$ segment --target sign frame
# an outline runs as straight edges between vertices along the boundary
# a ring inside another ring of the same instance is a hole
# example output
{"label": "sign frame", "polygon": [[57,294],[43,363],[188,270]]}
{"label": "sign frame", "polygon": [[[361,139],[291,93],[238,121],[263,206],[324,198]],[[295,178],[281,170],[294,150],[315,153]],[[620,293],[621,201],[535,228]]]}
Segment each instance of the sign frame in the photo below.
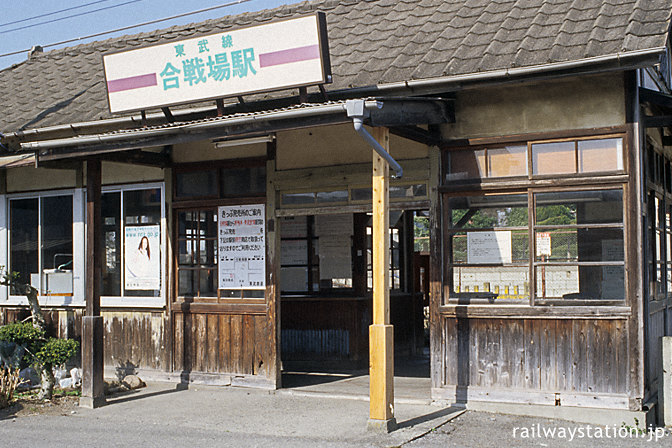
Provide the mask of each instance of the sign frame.
{"label": "sign frame", "polygon": [[[101,55],[101,62],[103,69],[108,108],[110,114],[118,114],[170,107],[228,98],[233,98],[241,96],[285,90],[317,85],[332,83],[332,75],[328,41],[326,16],[324,12],[319,11],[314,13],[301,15],[294,17],[275,20],[267,22],[234,27],[223,32],[221,31],[200,35],[191,36],[177,41],[154,44],[141,45],[131,49],[118,50],[106,52]],[[157,104],[145,107],[117,109],[113,111],[110,99],[109,82],[107,71],[105,67],[105,58],[113,55],[167,45],[178,44],[183,41],[199,38],[206,38],[231,32],[307,18],[308,17],[316,17],[318,45],[321,64],[322,79],[316,81],[300,83],[265,89],[253,89],[234,93],[219,95],[212,95],[195,99]]]}

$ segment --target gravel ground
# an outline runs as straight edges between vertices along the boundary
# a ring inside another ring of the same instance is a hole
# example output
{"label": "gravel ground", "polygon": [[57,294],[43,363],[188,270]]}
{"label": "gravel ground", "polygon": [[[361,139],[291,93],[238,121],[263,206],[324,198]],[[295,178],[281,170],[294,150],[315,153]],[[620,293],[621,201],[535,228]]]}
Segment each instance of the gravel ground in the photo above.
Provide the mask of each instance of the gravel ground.
{"label": "gravel ground", "polygon": [[[612,448],[649,447],[672,447],[672,434],[662,428],[655,428],[646,433],[637,432],[633,422],[630,427],[600,427],[563,421],[469,411],[420,438],[405,445],[406,448],[461,447],[486,448],[497,447],[608,447]],[[555,431],[555,435],[539,436],[540,431],[545,434]]]}
{"label": "gravel ground", "polygon": [[[190,447],[402,447],[406,448],[433,447],[625,447],[672,446],[672,435],[661,430],[630,438],[627,427],[620,431],[626,436],[618,437],[618,427],[605,428],[562,421],[476,412],[418,404],[397,404],[395,411],[400,428],[389,435],[371,433],[366,430],[368,401],[335,398],[298,396],[261,390],[193,386],[186,390],[164,383],[154,383],[143,389],[112,397],[107,406],[94,410],[75,408],[72,403],[55,403],[44,408],[29,406],[0,414],[0,447],[22,448],[97,447]],[[540,431],[555,431],[555,437],[539,435]]]}

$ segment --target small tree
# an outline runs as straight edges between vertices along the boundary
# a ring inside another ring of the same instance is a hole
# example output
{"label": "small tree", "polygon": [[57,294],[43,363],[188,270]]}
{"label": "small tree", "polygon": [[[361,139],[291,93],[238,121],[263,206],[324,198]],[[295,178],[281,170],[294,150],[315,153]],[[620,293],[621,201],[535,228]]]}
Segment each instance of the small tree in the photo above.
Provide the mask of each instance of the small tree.
{"label": "small tree", "polygon": [[[25,347],[24,362],[35,367],[41,374],[41,388],[38,395],[38,399],[51,399],[55,382],[52,367],[65,363],[77,352],[79,345],[77,341],[46,337],[47,331],[45,320],[38,301],[38,290],[31,285],[20,282],[18,273],[5,274],[0,278],[0,284],[10,287],[22,292],[27,297],[31,313],[32,324],[28,323],[15,323],[0,327],[0,341],[18,344]],[[4,269],[0,268],[0,273]]]}

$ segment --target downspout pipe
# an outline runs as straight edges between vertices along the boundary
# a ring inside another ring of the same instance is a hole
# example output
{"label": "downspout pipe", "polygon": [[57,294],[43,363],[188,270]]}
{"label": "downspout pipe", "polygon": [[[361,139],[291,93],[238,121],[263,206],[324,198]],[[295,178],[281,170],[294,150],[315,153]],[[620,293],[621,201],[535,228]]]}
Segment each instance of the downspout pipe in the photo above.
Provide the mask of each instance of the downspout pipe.
{"label": "downspout pipe", "polygon": [[[365,104],[365,100],[360,99],[356,100],[346,100],[346,109],[348,117],[352,119],[355,131],[384,159],[386,160],[395,173],[392,177],[397,179],[401,178],[403,174],[403,170],[399,163],[396,161],[364,127],[364,119],[369,117],[370,113]],[[379,103],[379,108],[382,108],[382,103]]]}

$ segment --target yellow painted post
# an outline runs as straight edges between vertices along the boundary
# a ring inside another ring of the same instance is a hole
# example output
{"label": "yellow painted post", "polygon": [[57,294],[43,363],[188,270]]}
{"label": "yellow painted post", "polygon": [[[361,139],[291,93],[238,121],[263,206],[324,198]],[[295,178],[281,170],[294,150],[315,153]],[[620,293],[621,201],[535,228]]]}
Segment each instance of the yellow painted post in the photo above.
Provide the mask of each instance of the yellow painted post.
{"label": "yellow painted post", "polygon": [[[369,429],[387,432],[396,429],[396,421],[394,417],[394,393],[393,389],[394,361],[393,327],[390,323],[389,296],[389,282],[390,278],[389,261],[390,254],[389,221],[389,166],[387,161],[374,152],[373,159],[372,185],[373,189],[373,236],[373,323],[370,327],[370,417],[368,424]],[[389,152],[389,128],[376,127],[372,134],[385,150]]]}

